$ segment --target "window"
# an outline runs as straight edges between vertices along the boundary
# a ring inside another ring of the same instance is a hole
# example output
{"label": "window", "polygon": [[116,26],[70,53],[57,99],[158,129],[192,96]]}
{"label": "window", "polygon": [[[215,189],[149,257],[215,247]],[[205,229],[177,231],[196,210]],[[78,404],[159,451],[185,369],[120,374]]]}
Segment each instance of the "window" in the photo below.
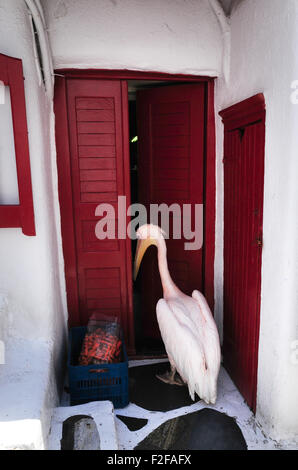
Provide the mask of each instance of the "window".
{"label": "window", "polygon": [[[0,101],[0,112],[4,113],[4,107],[1,111],[1,106],[5,105],[6,97],[10,91],[11,111],[13,134],[15,165],[17,176],[18,204],[14,199],[10,203],[8,200],[0,201],[0,228],[15,227],[21,227],[24,234],[30,236],[35,236],[35,228],[32,190],[27,126],[22,60],[10,57],[0,54],[0,95],[2,98]],[[11,161],[11,155],[7,155],[7,162]],[[0,152],[5,147],[0,146]],[[1,160],[3,161],[3,154]]]}

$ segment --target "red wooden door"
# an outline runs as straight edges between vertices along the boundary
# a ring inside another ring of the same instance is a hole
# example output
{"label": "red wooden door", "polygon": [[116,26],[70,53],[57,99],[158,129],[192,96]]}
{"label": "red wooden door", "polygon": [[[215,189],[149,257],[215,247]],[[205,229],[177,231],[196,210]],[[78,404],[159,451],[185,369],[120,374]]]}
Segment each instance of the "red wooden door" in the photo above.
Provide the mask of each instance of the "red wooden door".
{"label": "red wooden door", "polygon": [[[139,147],[139,191],[140,201],[149,209],[150,203],[157,204],[165,203],[169,205],[176,203],[182,208],[183,204],[203,204],[204,172],[203,168],[204,152],[204,84],[161,87],[140,91],[137,97],[137,104]],[[194,289],[203,289],[202,262],[202,249],[187,252],[184,248],[185,238],[174,240],[170,231],[167,243],[169,269],[175,283],[187,294],[191,294]],[[146,337],[158,338],[160,334],[156,318],[156,303],[162,296],[162,291],[157,262],[156,250],[152,246],[146,255],[140,272],[142,287],[142,310],[143,330]],[[194,214],[194,206],[192,206],[192,217]]]}
{"label": "red wooden door", "polygon": [[[114,207],[117,227],[117,199],[119,195],[126,195],[128,205],[130,200],[129,177],[127,100],[126,83],[118,80],[76,79],[68,79],[64,89],[66,102],[63,116],[63,98],[62,85],[57,89],[56,100],[59,104],[56,120],[56,131],[59,141],[68,137],[60,135],[68,131],[69,153],[60,151],[58,155],[59,186],[66,279],[70,325],[85,325],[92,313],[115,316],[120,318],[125,331],[127,345],[129,350],[133,352],[132,287],[130,240],[112,239],[99,240],[95,233],[95,226],[99,219],[94,213],[99,203],[109,203]],[[69,127],[65,128],[65,119]]]}
{"label": "red wooden door", "polygon": [[[260,96],[253,100],[248,100],[241,104],[221,113],[224,119],[225,127],[224,158],[224,364],[235,383],[251,408],[255,410],[256,402],[259,324],[261,273],[263,207],[265,117],[263,100]],[[256,110],[251,106],[255,103]]]}

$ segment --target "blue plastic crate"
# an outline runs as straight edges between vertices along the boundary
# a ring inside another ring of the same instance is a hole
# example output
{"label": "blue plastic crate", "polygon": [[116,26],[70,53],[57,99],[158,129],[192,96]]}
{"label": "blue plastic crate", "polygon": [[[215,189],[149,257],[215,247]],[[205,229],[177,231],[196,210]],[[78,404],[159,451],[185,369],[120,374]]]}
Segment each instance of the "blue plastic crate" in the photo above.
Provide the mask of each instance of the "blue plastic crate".
{"label": "blue plastic crate", "polygon": [[68,367],[70,398],[70,405],[76,405],[86,403],[92,401],[105,400],[109,400],[113,402],[114,408],[122,408],[128,405],[129,401],[128,386],[128,359],[122,335],[122,350],[123,362],[111,364],[100,364],[84,366],[77,365],[83,341],[87,328],[85,327],[75,327],[70,329],[69,336]]}

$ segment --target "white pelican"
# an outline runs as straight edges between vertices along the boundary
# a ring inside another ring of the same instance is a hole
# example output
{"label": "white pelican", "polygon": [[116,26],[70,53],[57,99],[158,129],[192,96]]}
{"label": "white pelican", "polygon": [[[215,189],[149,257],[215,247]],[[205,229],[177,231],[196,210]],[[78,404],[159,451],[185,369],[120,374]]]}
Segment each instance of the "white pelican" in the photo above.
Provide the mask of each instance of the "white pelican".
{"label": "white pelican", "polygon": [[176,370],[179,373],[184,383],[187,383],[190,396],[194,401],[195,393],[208,404],[215,404],[217,396],[217,379],[220,366],[221,355],[219,337],[216,325],[206,300],[199,291],[194,290],[191,298],[180,291],[173,281],[168,270],[164,232],[157,225],[142,225],[137,231],[138,242],[135,259],[134,274],[134,279],[136,279],[142,259],[147,248],[151,245],[157,246],[159,271],[163,289],[163,298],[158,301],[156,308],[157,318],[161,334],[172,370],[163,376],[157,376],[167,383],[181,385],[181,381],[175,379]]}

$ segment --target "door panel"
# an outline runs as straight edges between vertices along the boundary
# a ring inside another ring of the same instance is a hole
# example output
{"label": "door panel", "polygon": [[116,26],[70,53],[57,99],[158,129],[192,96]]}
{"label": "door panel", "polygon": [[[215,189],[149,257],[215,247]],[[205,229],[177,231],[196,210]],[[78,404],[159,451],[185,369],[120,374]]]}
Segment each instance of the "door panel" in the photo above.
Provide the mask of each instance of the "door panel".
{"label": "door panel", "polygon": [[256,393],[259,315],[260,303],[262,240],[263,198],[264,163],[264,121],[260,120],[242,127],[225,131],[224,170],[224,363],[232,378],[249,405],[254,409],[256,404]]}
{"label": "door panel", "polygon": [[[164,203],[168,204],[177,203],[182,210],[183,204],[204,204],[203,195],[204,181],[203,174],[204,138],[204,84],[184,85],[162,87],[139,91],[137,97],[138,132],[139,138],[139,200],[149,209],[150,203],[160,204]],[[174,240],[170,232],[167,244],[169,268],[174,281],[186,294],[191,294],[194,289],[202,289],[203,282],[202,269],[202,249],[195,251],[184,251],[185,239]],[[142,286],[142,307],[143,329],[146,337],[159,338],[160,334],[156,318],[156,303],[162,296],[162,291],[157,264],[156,249],[152,248],[146,253],[140,273]]]}
{"label": "door panel", "polygon": [[[130,201],[129,181],[125,172],[129,172],[128,155],[125,148],[124,133],[126,139],[128,122],[124,104],[127,99],[127,91],[124,84],[118,80],[108,81],[92,79],[68,79],[66,88],[68,132],[70,155],[60,155],[65,161],[60,163],[60,167],[69,168],[69,173],[59,171],[60,203],[72,212],[72,224],[64,224],[62,219],[64,250],[67,250],[68,241],[74,237],[74,251],[71,258],[66,261],[66,283],[71,287],[68,292],[70,324],[86,325],[91,314],[94,313],[119,317],[125,330],[128,348],[133,349],[131,273],[130,254],[130,244],[128,240],[111,239],[99,240],[95,234],[95,228],[99,218],[95,214],[96,207],[102,202],[112,204],[115,210],[117,227],[117,195],[126,195]],[[70,182],[66,178],[70,179],[71,205],[64,192],[63,185],[68,186]],[[70,275],[77,282],[68,283]],[[71,310],[79,311],[78,318]]]}

